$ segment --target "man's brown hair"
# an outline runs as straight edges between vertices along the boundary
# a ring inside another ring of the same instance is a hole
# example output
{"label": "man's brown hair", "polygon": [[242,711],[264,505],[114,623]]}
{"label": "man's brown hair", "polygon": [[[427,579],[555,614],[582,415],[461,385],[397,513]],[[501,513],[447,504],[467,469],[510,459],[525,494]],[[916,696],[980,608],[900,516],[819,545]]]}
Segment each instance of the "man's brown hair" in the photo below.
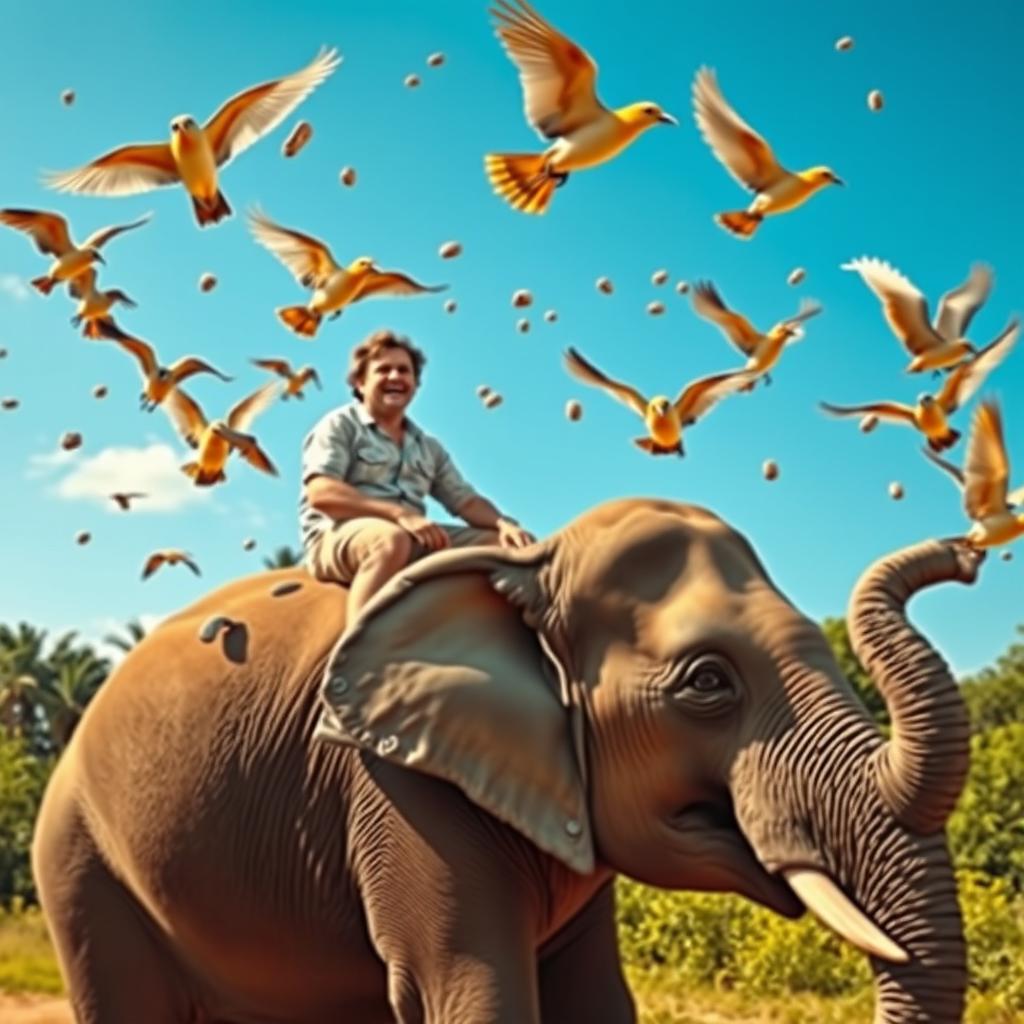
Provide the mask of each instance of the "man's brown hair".
{"label": "man's brown hair", "polygon": [[427,356],[406,337],[398,335],[387,329],[381,329],[374,332],[352,350],[349,362],[349,371],[346,379],[355,397],[360,400],[363,396],[359,385],[364,379],[369,362],[387,349],[401,349],[407,352],[412,362],[415,381],[419,384]]}

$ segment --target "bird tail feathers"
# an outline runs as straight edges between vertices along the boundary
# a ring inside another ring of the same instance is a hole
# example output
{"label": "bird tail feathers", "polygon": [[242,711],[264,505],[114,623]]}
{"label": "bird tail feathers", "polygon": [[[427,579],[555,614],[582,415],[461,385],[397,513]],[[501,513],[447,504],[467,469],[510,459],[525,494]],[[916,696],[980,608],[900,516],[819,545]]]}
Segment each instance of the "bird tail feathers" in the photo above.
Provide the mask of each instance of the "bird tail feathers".
{"label": "bird tail feathers", "polygon": [[56,284],[50,277],[45,275],[31,280],[31,285],[44,295],[49,295]]}
{"label": "bird tail feathers", "polygon": [[198,461],[193,461],[185,464],[181,467],[182,471],[193,480],[196,486],[209,486],[225,480],[226,476],[222,469],[211,471],[204,470]]}
{"label": "bird tail feathers", "polygon": [[301,305],[279,308],[276,312],[279,317],[293,332],[302,337],[310,338],[314,337],[322,320],[322,315],[318,312]]}
{"label": "bird tail feathers", "polygon": [[741,210],[718,213],[714,219],[719,225],[738,237],[745,239],[751,238],[763,219],[763,215]]}
{"label": "bird tail feathers", "polygon": [[485,169],[494,191],[516,209],[529,214],[542,214],[546,212],[558,182],[548,171],[544,154],[486,154],[485,159]]}
{"label": "bird tail feathers", "polygon": [[215,224],[224,218],[232,214],[232,210],[222,192],[218,191],[212,204],[208,205],[195,197],[192,197],[195,214],[200,227],[204,227],[210,224]]}
{"label": "bird tail feathers", "polygon": [[928,444],[932,451],[937,452],[941,452],[954,446],[961,437],[961,432],[951,428],[946,434],[939,438],[928,438]]}
{"label": "bird tail feathers", "polygon": [[114,340],[127,337],[116,325],[111,317],[101,317],[86,320],[82,330],[82,336],[95,340],[107,339]]}

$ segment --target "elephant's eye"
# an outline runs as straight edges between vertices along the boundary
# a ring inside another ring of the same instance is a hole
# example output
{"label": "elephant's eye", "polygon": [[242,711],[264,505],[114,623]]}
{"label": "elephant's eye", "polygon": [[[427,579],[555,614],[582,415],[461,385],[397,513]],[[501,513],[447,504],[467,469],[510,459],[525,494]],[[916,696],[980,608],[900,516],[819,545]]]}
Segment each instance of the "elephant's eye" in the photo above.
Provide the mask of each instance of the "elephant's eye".
{"label": "elephant's eye", "polygon": [[733,706],[740,694],[734,670],[721,656],[708,654],[700,656],[686,666],[675,689],[674,698],[688,710],[700,713],[716,713],[724,711]]}

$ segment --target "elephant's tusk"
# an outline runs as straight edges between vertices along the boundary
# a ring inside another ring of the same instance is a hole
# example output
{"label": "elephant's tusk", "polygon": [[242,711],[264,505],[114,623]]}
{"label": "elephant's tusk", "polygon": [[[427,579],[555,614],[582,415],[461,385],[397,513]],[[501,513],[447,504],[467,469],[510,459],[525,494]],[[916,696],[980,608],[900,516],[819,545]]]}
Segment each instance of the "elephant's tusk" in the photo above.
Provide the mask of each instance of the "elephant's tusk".
{"label": "elephant's tusk", "polygon": [[894,963],[907,963],[910,956],[855,906],[832,879],[820,871],[804,868],[782,869],[785,879],[806,907],[828,927],[841,937],[866,953]]}

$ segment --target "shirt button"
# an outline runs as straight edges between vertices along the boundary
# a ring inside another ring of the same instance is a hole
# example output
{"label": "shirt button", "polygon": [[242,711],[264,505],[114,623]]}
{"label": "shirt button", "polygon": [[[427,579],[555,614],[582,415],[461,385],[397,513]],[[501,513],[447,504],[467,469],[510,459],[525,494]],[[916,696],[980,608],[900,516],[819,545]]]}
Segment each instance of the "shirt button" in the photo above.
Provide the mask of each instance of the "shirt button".
{"label": "shirt button", "polygon": [[392,753],[398,748],[399,742],[397,736],[390,735],[383,738],[378,742],[377,747],[378,754],[382,756],[386,756]]}
{"label": "shirt button", "polygon": [[573,838],[579,838],[582,834],[583,829],[581,823],[575,819],[568,819],[565,824],[565,829],[568,835]]}

